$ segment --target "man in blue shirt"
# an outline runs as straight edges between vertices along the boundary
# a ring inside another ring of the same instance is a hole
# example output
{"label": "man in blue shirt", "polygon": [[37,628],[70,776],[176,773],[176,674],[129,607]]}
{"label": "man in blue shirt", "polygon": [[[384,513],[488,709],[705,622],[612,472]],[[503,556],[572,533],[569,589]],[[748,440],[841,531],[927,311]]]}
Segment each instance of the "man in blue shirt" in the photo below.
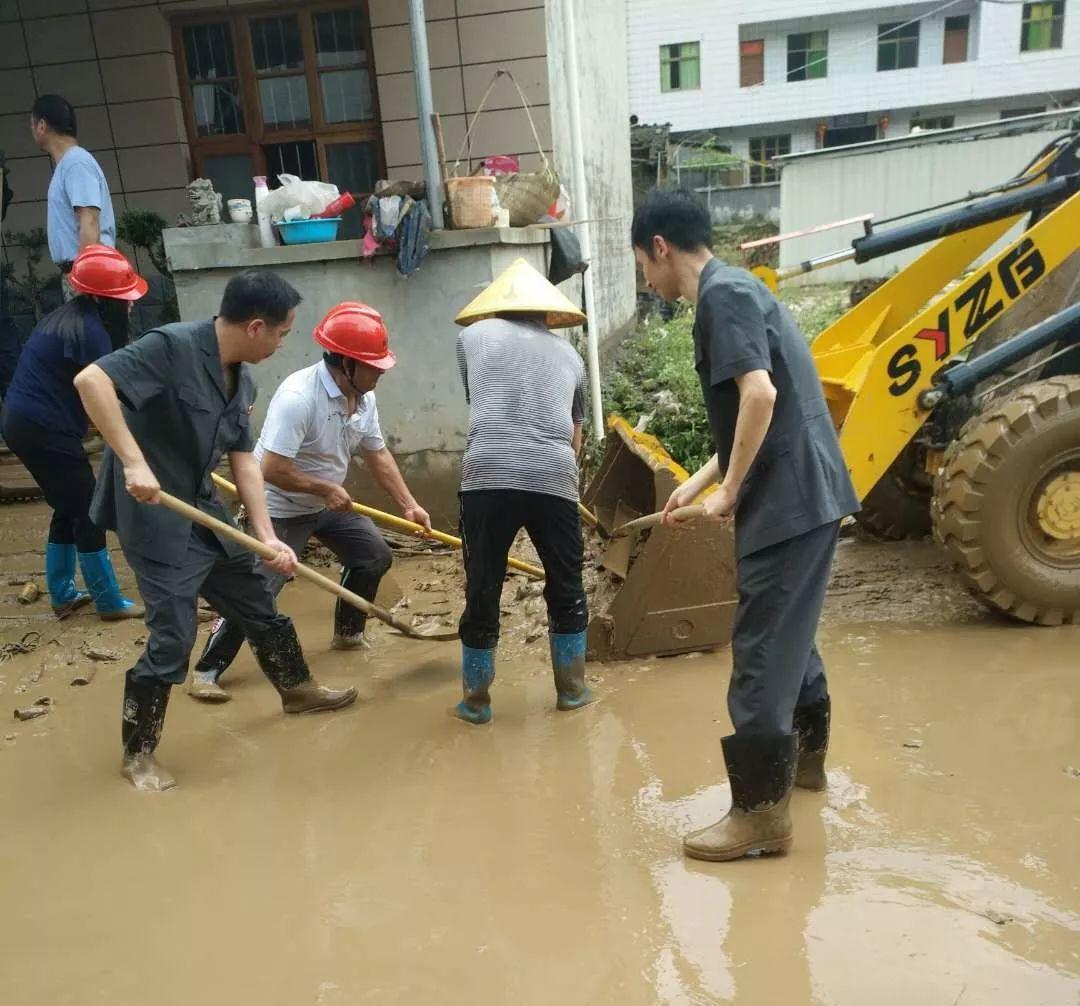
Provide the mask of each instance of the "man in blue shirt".
{"label": "man in blue shirt", "polygon": [[47,94],[36,98],[31,111],[31,130],[35,144],[52,159],[54,170],[47,197],[47,232],[50,255],[62,274],[62,284],[65,300],[70,300],[74,294],[67,280],[73,262],[80,249],[93,244],[116,245],[116,225],[107,181],[99,164],[90,153],[77,144],[75,112],[69,102],[59,95]]}

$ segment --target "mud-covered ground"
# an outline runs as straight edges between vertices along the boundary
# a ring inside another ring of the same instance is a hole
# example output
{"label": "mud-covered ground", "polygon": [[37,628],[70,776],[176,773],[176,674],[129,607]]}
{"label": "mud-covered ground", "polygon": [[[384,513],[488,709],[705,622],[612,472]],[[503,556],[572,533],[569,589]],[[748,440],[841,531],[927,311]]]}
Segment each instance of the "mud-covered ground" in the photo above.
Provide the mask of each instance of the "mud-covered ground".
{"label": "mud-covered ground", "polygon": [[[708,866],[681,858],[680,835],[721,815],[729,800],[718,738],[726,732],[727,652],[589,667],[600,701],[579,713],[557,714],[546,659],[542,601],[524,577],[508,580],[493,725],[474,729],[448,716],[459,687],[456,644],[410,641],[378,625],[367,657],[329,651],[331,599],[305,584],[287,586],[281,607],[296,619],[314,674],[330,683],[356,683],[362,699],[347,712],[288,719],[246,651],[225,679],[234,701],[206,708],[175,688],[160,754],[181,785],[160,797],[133,793],[118,773],[121,677],[141,649],[142,624],[105,625],[89,614],[55,622],[44,599],[24,606],[16,599],[28,577],[40,584],[47,508],[32,504],[0,508],[0,918],[0,1000],[5,1006],[166,1004],[713,1004],[1075,1005],[1080,999],[1080,696],[1077,630],[1024,628],[986,614],[958,589],[930,543],[883,545],[846,537],[841,543],[819,643],[830,669],[835,721],[828,794],[795,794],[796,845],[788,856]],[[458,558],[422,552],[398,558],[386,598],[404,613],[453,620],[460,606]],[[12,714],[31,707],[47,711],[23,722]]]}

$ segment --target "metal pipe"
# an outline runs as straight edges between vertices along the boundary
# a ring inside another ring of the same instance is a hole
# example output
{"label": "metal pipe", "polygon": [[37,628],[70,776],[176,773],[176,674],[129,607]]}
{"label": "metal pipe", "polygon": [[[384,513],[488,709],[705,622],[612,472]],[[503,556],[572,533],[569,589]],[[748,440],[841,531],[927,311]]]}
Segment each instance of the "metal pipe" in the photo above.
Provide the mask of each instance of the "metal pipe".
{"label": "metal pipe", "polygon": [[423,170],[433,228],[441,230],[444,226],[441,175],[432,116],[434,110],[433,103],[424,0],[409,0],[409,12],[410,32],[418,115],[418,123]]}
{"label": "metal pipe", "polygon": [[778,280],[811,272],[850,260],[855,257],[855,250],[851,248],[845,248],[816,257],[777,271],[776,275]]}
{"label": "metal pipe", "polygon": [[1077,189],[1077,176],[1068,176],[1055,179],[1035,187],[988,199],[914,223],[879,233],[871,233],[852,242],[856,263],[861,263],[988,223],[1026,212],[1063,199]]}
{"label": "metal pipe", "polygon": [[[571,132],[573,189],[573,212],[581,222],[590,218],[581,123],[574,0],[562,0],[563,23],[565,38],[566,78]],[[594,271],[589,223],[580,223],[578,228],[583,258],[588,266],[583,275],[587,319],[587,357],[594,435],[599,441],[605,437],[598,346],[599,334],[595,308]]]}

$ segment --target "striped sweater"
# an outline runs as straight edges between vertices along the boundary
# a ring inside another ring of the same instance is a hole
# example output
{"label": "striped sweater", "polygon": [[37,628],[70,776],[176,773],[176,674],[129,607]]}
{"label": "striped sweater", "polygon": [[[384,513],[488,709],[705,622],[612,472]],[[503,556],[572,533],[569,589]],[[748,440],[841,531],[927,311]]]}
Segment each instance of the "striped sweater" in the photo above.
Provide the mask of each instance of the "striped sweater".
{"label": "striped sweater", "polygon": [[458,337],[457,357],[471,412],[467,445],[462,464],[462,491],[515,490],[543,493],[577,501],[579,494],[577,464],[572,445],[574,426],[583,422],[586,403],[585,365],[569,342],[536,323],[493,318],[469,325]]}

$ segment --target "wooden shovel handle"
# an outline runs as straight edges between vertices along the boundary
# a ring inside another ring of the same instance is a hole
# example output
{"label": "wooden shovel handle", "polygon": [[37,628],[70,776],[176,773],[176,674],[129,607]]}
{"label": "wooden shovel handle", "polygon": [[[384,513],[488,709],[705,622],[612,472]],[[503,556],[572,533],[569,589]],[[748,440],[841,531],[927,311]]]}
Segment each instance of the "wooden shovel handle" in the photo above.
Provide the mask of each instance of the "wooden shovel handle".
{"label": "wooden shovel handle", "polygon": [[[354,512],[368,517],[389,527],[430,538],[460,550],[463,546],[462,539],[435,529],[429,531],[419,524],[365,505],[352,501],[351,508]],[[544,579],[545,575],[543,569],[518,559],[508,558],[508,566],[537,579]],[[235,485],[216,473],[211,473],[214,483],[234,496],[238,495]]]}
{"label": "wooden shovel handle", "polygon": [[[263,558],[273,560],[278,554],[277,550],[231,525],[207,514],[162,490],[159,495],[161,504],[184,517],[234,541]],[[296,575],[343,599],[367,614],[376,618],[408,635],[414,635],[416,630],[381,607],[366,600],[333,580],[302,564],[297,564]]]}
{"label": "wooden shovel handle", "polygon": [[[657,512],[630,521],[614,529],[612,537],[621,537],[659,525],[664,517],[663,512]],[[704,514],[704,508],[700,504],[676,508],[671,514],[677,521],[687,521],[699,518]]]}

